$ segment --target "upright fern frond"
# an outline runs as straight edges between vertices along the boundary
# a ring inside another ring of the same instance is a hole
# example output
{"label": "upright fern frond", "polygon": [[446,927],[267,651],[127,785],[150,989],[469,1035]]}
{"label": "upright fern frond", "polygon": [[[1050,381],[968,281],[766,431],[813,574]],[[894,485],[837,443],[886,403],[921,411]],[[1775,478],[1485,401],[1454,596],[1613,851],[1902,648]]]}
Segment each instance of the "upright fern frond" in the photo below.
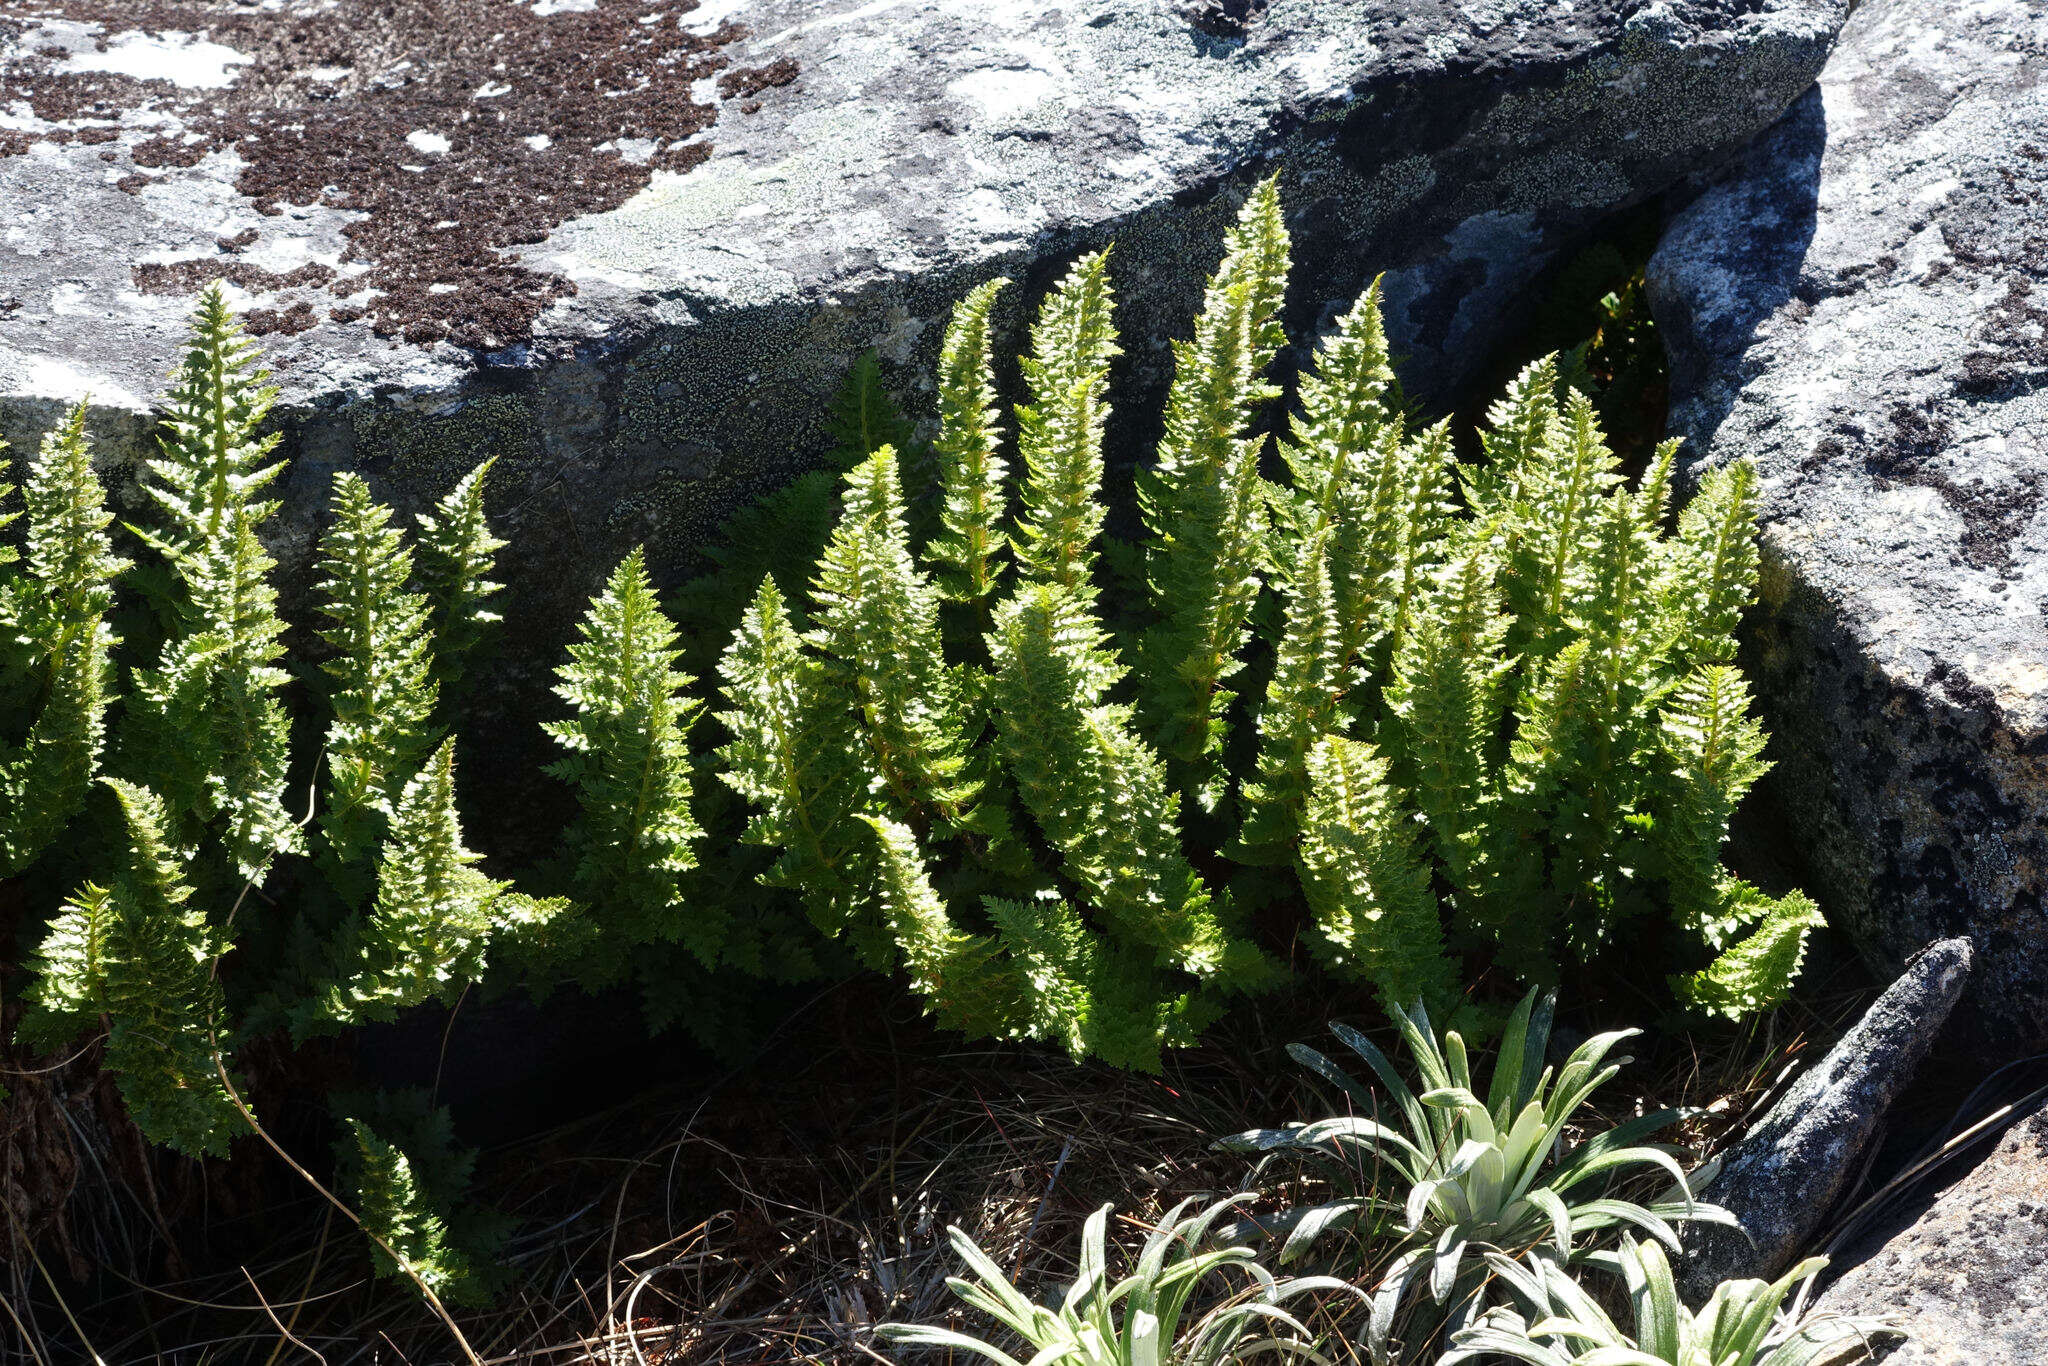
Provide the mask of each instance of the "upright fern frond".
{"label": "upright fern frond", "polygon": [[975,1035],[1014,1036],[1019,1029],[1017,987],[991,939],[959,931],[930,882],[915,834],[895,820],[864,814],[859,818],[874,832],[874,893],[882,919],[894,937],[911,985],[941,1026]]}
{"label": "upright fern frond", "polygon": [[812,595],[818,607],[812,640],[824,654],[823,669],[856,712],[881,797],[917,829],[936,823],[951,833],[975,830],[978,784],[966,776],[967,726],[946,670],[938,621],[939,598],[912,559],[894,450],[886,447],[847,474],[841,521],[822,557]]}
{"label": "upright fern frond", "polygon": [[852,718],[791,626],[782,595],[772,577],[764,577],[719,665],[727,708],[716,716],[733,739],[718,750],[721,779],[753,806],[745,841],[783,851],[763,881],[799,891],[814,922],[829,935],[846,930],[865,901],[858,883],[860,853],[855,814],[862,809],[869,782]]}
{"label": "upright fern frond", "polygon": [[1730,665],[1708,665],[1685,678],[1665,701],[1660,716],[1667,777],[1652,828],[1652,845],[1659,851],[1675,914],[1717,950],[1727,948],[1744,919],[1744,905],[1726,905],[1727,876],[1719,861],[1730,817],[1748,790],[1771,766],[1762,759],[1766,739],[1760,725],[1749,713],[1750,694],[1739,672]]}
{"label": "upright fern frond", "polygon": [[1796,891],[1774,901],[1749,885],[1730,879],[1728,903],[1742,902],[1745,918],[1761,920],[1753,933],[1730,947],[1704,970],[1671,983],[1680,999],[1695,1007],[1733,1020],[1775,1007],[1783,1001],[1801,969],[1809,932],[1825,926],[1825,919],[1807,896]]}
{"label": "upright fern frond", "polygon": [[850,468],[886,446],[908,452],[912,442],[912,427],[886,392],[877,352],[871,349],[857,356],[832,404],[829,426],[834,442],[833,462],[841,468]]}
{"label": "upright fern frond", "polygon": [[1008,509],[1007,466],[999,452],[1003,434],[996,413],[990,345],[990,314],[997,295],[1009,282],[999,277],[975,288],[955,308],[942,347],[938,372],[939,430],[934,449],[939,464],[941,532],[925,550],[941,592],[947,599],[981,607],[994,591],[1007,539],[1001,525]]}
{"label": "upright fern frond", "polygon": [[278,692],[289,679],[274,663],[284,653],[271,573],[275,567],[256,530],[276,505],[255,500],[282,467],[264,464],[277,438],[256,432],[276,395],[253,365],[254,346],[241,334],[218,284],[201,297],[188,352],[172,388],[159,459],[149,462],[143,484],[159,510],[159,529],[136,533],[163,554],[176,580],[173,633],[153,669],[137,670],[124,745],[129,771],[148,773],[186,843],[209,831],[221,840],[238,877],[260,882],[274,856],[300,847],[299,831],[283,810],[288,724]]}
{"label": "upright fern frond", "polygon": [[437,740],[432,721],[439,686],[432,680],[432,626],[426,597],[407,590],[413,556],[391,524],[391,510],[375,502],[362,478],[347,472],[336,475],[332,495],[332,523],[322,543],[317,601],[331,624],[318,633],[338,654],[320,666],[333,681],[332,718],[326,737],[328,800],[321,824],[334,856],[344,864],[360,862],[383,836],[394,803]]}
{"label": "upright fern frond", "polygon": [[1344,634],[1330,572],[1332,534],[1325,530],[1304,551],[1304,564],[1288,603],[1284,630],[1276,650],[1274,670],[1259,717],[1258,781],[1245,783],[1241,799],[1245,813],[1237,854],[1245,862],[1284,865],[1292,859],[1307,782],[1306,769],[1309,750],[1338,724],[1338,709],[1347,682]]}
{"label": "upright fern frond", "polygon": [[456,806],[453,740],[444,742],[405,787],[396,804],[379,863],[375,904],[347,947],[342,980],[332,984],[323,1003],[322,1022],[335,1024],[392,1019],[401,1011],[432,999],[451,1004],[463,988],[483,975],[489,942],[495,932],[525,932],[561,909],[560,903],[535,902],[475,868],[480,857],[465,847]]}
{"label": "upright fern frond", "polygon": [[1700,662],[1725,662],[1733,659],[1739,616],[1755,594],[1758,560],[1756,537],[1757,474],[1754,465],[1744,459],[1708,472],[1679,519],[1679,542],[1683,551],[1672,561],[1671,586],[1684,626],[1678,646],[1684,658]]}
{"label": "upright fern frond", "polygon": [[486,514],[484,496],[486,480],[497,459],[493,456],[479,463],[441,499],[432,513],[418,513],[417,577],[433,621],[434,632],[430,650],[434,679],[444,690],[453,684],[490,629],[501,621],[499,615],[484,604],[503,587],[492,580],[496,553],[508,543],[492,534]]}
{"label": "upright fern frond", "polygon": [[37,956],[31,1014],[22,1025],[28,1036],[55,1044],[103,1014],[110,1025],[105,1064],[115,1075],[128,1110],[145,1136],[189,1154],[226,1157],[229,1139],[244,1126],[220,1079],[214,1040],[225,1028],[212,965],[220,949],[203,913],[188,905],[193,890],[183,882],[181,861],[167,841],[163,806],[148,789],[107,778],[124,815],[127,837],[120,873],[109,889],[88,885],[58,914]]}
{"label": "upright fern frond", "polygon": [[222,285],[218,281],[202,293],[193,316],[190,341],[166,399],[159,459],[148,461],[142,486],[159,510],[160,526],[136,533],[165,556],[173,568],[231,535],[233,519],[242,514],[259,525],[276,506],[256,499],[282,471],[282,463],[265,464],[280,437],[258,433],[279,391],[265,382],[269,374],[255,364],[256,349],[230,311]]}
{"label": "upright fern frond", "polygon": [[1075,594],[1048,585],[1028,586],[1000,606],[990,652],[997,666],[992,688],[1001,747],[1024,804],[1063,858],[1065,868],[1120,940],[1154,951],[1158,967],[1171,967],[1242,990],[1265,984],[1270,967],[1253,946],[1230,937],[1217,919],[1208,889],[1179,848],[1178,795],[1170,791],[1162,763],[1130,729],[1128,708],[1104,703],[1103,691],[1119,672],[1105,651],[1106,638]]}
{"label": "upright fern frond", "polygon": [[1113,301],[1106,250],[1083,256],[1044,301],[1032,331],[1032,352],[1022,363],[1031,401],[1018,409],[1019,449],[1026,467],[1016,551],[1026,576],[1085,593],[1092,584],[1104,511],[1099,500],[1103,469],[1103,431],[1109,411],[1106,394],[1110,363],[1119,352],[1112,319]]}
{"label": "upright fern frond", "polygon": [[695,680],[675,666],[680,653],[675,626],[662,612],[638,547],[620,563],[582,621],[555,692],[576,710],[571,719],[544,727],[569,754],[547,770],[575,787],[583,816],[569,837],[577,855],[577,894],[596,909],[608,975],[622,967],[633,944],[680,940],[707,966],[714,961],[725,930],[724,917],[694,914],[685,906],[679,879],[698,864],[693,846],[704,834],[691,808],[691,775],[688,734],[703,709],[685,693]]}
{"label": "upright fern frond", "polygon": [[27,695],[36,715],[23,742],[17,746],[0,739],[0,876],[25,870],[82,808],[99,767],[113,680],[110,652],[117,642],[106,623],[115,581],[127,565],[112,554],[103,489],[92,468],[85,428],[86,405],[82,400],[44,441],[23,493],[28,519],[25,571],[17,580],[0,582],[0,625],[27,649]]}
{"label": "upright fern frond", "polygon": [[415,1278],[441,1296],[463,1283],[472,1270],[450,1244],[446,1225],[419,1188],[407,1155],[381,1138],[361,1119],[346,1120],[355,1144],[356,1192],[363,1227],[371,1235],[372,1263],[378,1276]]}
{"label": "upright fern frond", "polygon": [[1156,467],[1140,479],[1140,508],[1151,538],[1145,575],[1158,624],[1145,637],[1140,706],[1185,789],[1207,808],[1221,797],[1215,761],[1222,744],[1230,695],[1221,687],[1240,667],[1246,620],[1259,587],[1256,563],[1263,540],[1263,486],[1257,470],[1262,438],[1246,436],[1253,414],[1280,392],[1262,377],[1284,337],[1277,318],[1287,271],[1287,234],[1280,218],[1276,182],[1268,180],[1251,196],[1227,240],[1225,260],[1208,289],[1192,341],[1174,343],[1176,365]]}
{"label": "upright fern frond", "polygon": [[1455,970],[1443,953],[1438,907],[1406,817],[1389,786],[1389,766],[1368,744],[1333,735],[1322,738],[1306,758],[1307,790],[1299,857],[1302,884],[1313,918],[1312,946],[1332,969],[1349,978],[1372,983],[1390,1009],[1422,1000],[1434,1008],[1451,999],[1456,989]]}

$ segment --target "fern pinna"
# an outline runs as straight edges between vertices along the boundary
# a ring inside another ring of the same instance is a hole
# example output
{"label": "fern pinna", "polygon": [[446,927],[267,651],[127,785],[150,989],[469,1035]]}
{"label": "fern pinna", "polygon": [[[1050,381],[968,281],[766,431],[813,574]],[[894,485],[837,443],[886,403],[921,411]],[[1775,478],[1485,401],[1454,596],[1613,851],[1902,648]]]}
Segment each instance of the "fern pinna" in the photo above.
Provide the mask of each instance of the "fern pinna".
{"label": "fern pinna", "polygon": [[[938,534],[916,546],[896,456],[883,449],[845,476],[840,517],[800,602],[766,579],[724,659],[722,777],[754,810],[747,838],[778,853],[766,880],[798,890],[816,922],[876,963],[899,960],[945,1022],[985,1034],[1040,1036],[1127,1065],[1150,1067],[1236,995],[1272,986],[1283,970],[1248,938],[1238,897],[1274,898],[1253,868],[1293,868],[1308,918],[1306,941],[1333,971],[1375,984],[1391,1001],[1446,1000],[1461,979],[1451,954],[1492,953],[1514,974],[1542,981],[1600,950],[1629,916],[1667,910],[1709,964],[1673,983],[1683,1000],[1728,1014],[1768,1006],[1788,987],[1816,913],[1798,894],[1775,902],[1719,867],[1728,814],[1761,770],[1761,733],[1730,660],[1734,622],[1754,589],[1753,476],[1744,465],[1710,473],[1673,528],[1667,507],[1675,448],[1662,446],[1639,481],[1624,480],[1586,397],[1561,383],[1553,359],[1530,365],[1490,413],[1482,464],[1460,466],[1447,423],[1418,427],[1394,385],[1375,283],[1322,343],[1277,450],[1287,479],[1269,479],[1259,415],[1278,391],[1264,376],[1278,349],[1289,245],[1272,181],[1245,202],[1190,339],[1178,343],[1157,464],[1138,473],[1139,555],[1103,556],[1102,436],[1115,341],[1107,254],[1085,256],[1039,306],[1015,421],[1017,459],[1005,459],[989,336],[998,280],[971,292],[954,313],[939,370]],[[1116,638],[1096,610],[1109,563],[1142,563],[1145,611]],[[943,628],[945,603],[972,610],[981,633]],[[1202,848],[1216,830],[1235,831],[1221,859]],[[1266,679],[1260,697],[1235,696],[1238,678]]]}

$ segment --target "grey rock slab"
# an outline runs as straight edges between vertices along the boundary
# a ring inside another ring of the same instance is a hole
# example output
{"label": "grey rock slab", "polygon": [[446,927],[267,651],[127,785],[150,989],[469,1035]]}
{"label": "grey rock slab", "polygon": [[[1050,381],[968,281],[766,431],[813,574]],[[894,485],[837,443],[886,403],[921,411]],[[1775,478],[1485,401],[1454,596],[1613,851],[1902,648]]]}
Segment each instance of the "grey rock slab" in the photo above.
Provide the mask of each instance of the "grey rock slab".
{"label": "grey rock slab", "polygon": [[1689,1302],[1702,1301],[1721,1280],[1746,1277],[1775,1278],[1796,1260],[1855,1174],[1859,1161],[1894,1100],[1908,1085],[1936,1039],[1971,974],[1972,948],[1968,941],[1955,938],[1929,947],[1820,1061],[1798,1077],[1768,1113],[1723,1154],[1721,1169],[1704,1197],[1734,1213],[1748,1236],[1714,1224],[1689,1227],[1680,1283]]}
{"label": "grey rock slab", "polygon": [[2048,1164],[2048,1102],[2043,1102],[2005,1132],[1989,1156],[1915,1215],[1882,1237],[1877,1247],[1816,1298],[1819,1312],[1893,1316],[1909,1336],[1878,1356],[1890,1366],[2037,1366],[2048,1359]]}
{"label": "grey rock slab", "polygon": [[1741,162],[1672,221],[1649,268],[1649,298],[1673,358],[1671,431],[1686,438],[1693,469],[1749,457],[1762,472],[1763,600],[1749,662],[1773,733],[1771,780],[1829,915],[1886,974],[1933,940],[1968,935],[1979,961],[1960,1019],[1987,1055],[2008,1055],[2048,1041],[2048,482],[2048,0],[1868,0],[1851,17],[1819,82]]}
{"label": "grey rock slab", "polygon": [[[287,602],[302,583],[333,472],[354,468],[404,514],[424,507],[482,454],[498,454],[491,503],[504,535],[515,646],[548,656],[607,568],[638,542],[667,582],[689,568],[713,527],[740,502],[813,463],[828,444],[824,409],[854,356],[873,346],[913,413],[929,414],[928,376],[952,302],[997,272],[1018,278],[1000,319],[1007,351],[1021,341],[1027,305],[1078,250],[1114,240],[1125,345],[1112,438],[1128,459],[1154,425],[1172,337],[1185,334],[1224,229],[1253,179],[1280,171],[1299,261],[1286,319],[1298,339],[1333,320],[1375,272],[1387,271],[1391,327],[1413,388],[1447,395],[1482,358],[1519,289],[1595,221],[1742,147],[1810,85],[1840,24],[1847,0],[1273,0],[1233,39],[1197,29],[1178,0],[712,0],[647,10],[701,28],[742,20],[751,34],[724,49],[737,70],[792,58],[801,73],[791,85],[724,100],[707,78],[697,96],[719,102],[708,161],[687,172],[661,171],[622,205],[568,220],[518,251],[521,265],[570,285],[518,342],[487,353],[376,335],[368,320],[336,321],[321,286],[237,295],[280,315],[310,301],[309,326],[265,341],[282,389],[285,510],[268,534],[285,568]],[[0,164],[0,428],[21,454],[67,402],[93,395],[93,429],[111,466],[148,451],[146,407],[173,361],[190,300],[137,289],[135,266],[204,259],[255,227],[246,259],[275,274],[310,265],[349,274],[350,209],[287,202],[269,216],[242,191],[233,147],[119,189],[137,138],[179,138],[160,113],[115,110],[110,142],[52,142],[53,124],[0,91],[0,135],[26,147]],[[22,60],[47,48],[129,51],[126,37],[26,17],[0,24],[0,42]],[[394,156],[425,165],[446,142],[427,111]],[[585,12],[600,0],[544,0],[537,12]],[[207,78],[234,80],[243,67],[219,57]]]}

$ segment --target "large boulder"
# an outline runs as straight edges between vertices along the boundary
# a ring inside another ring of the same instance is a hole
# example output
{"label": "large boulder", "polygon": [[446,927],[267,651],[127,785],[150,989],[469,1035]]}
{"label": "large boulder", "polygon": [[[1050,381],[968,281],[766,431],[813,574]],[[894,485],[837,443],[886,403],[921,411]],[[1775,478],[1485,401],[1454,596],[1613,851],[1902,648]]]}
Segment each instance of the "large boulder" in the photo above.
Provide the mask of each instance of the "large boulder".
{"label": "large boulder", "polygon": [[1849,1254],[1857,1263],[1815,1300],[1816,1309],[1854,1315],[1885,1315],[1895,1318],[1910,1336],[1879,1357],[1890,1366],[2034,1366],[2048,1351],[2048,1200],[2048,1102],[2043,1102],[2007,1131],[1987,1158],[1957,1183],[1877,1237],[1875,1248]]}
{"label": "large boulder", "polygon": [[1119,397],[1154,398],[1236,203],[1254,177],[1281,172],[1300,262],[1287,321],[1306,336],[1385,269],[1393,332],[1419,392],[1447,394],[1482,356],[1516,291],[1593,222],[1740,148],[1812,83],[1847,0],[1582,0],[1574,6],[1440,0],[1299,0],[1207,5],[1170,0],[672,0],[451,0],[435,5],[61,1],[0,26],[0,424],[20,452],[63,404],[90,393],[102,451],[113,462],[147,451],[144,407],[173,360],[193,289],[222,275],[252,309],[283,390],[284,451],[296,458],[272,538],[289,577],[304,568],[331,473],[353,467],[404,511],[420,508],[484,453],[499,455],[492,500],[506,533],[520,640],[553,646],[605,568],[635,542],[672,579],[735,503],[814,461],[826,445],[825,404],[855,356],[873,346],[914,408],[952,301],[998,271],[1020,278],[1001,323],[1014,345],[1026,303],[1078,249],[1115,239],[1127,353]]}
{"label": "large boulder", "polygon": [[1862,1158],[1933,1045],[1970,976],[1972,953],[1967,940],[1948,940],[1928,948],[1831,1049],[1792,1084],[1769,1112],[1723,1154],[1719,1174],[1702,1194],[1728,1210],[1742,1223],[1741,1232],[1704,1222],[1687,1228],[1680,1286],[1692,1301],[1703,1301],[1722,1280],[1777,1277],[1807,1250],[1811,1239],[1860,1170]]}
{"label": "large boulder", "polygon": [[1830,915],[1886,974],[1931,941],[1961,934],[1975,943],[1978,962],[1959,1017],[1986,1052],[2011,1053],[2048,1040],[2048,447],[2048,5],[2044,0],[1866,0],[1848,22],[1819,84],[1738,165],[1674,220],[1649,267],[1649,296],[1673,358],[1671,426],[1698,467],[1749,457],[1762,469],[1763,600],[1752,664],[1773,732],[1774,786]]}

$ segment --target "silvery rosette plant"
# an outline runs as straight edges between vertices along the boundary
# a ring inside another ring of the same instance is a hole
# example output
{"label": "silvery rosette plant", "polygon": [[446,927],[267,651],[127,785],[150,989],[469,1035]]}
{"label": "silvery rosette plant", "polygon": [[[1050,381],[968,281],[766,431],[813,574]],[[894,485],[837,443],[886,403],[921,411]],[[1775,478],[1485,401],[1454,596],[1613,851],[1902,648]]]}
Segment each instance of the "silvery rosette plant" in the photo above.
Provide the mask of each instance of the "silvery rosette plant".
{"label": "silvery rosette plant", "polygon": [[1498,1308],[1458,1335],[1437,1366],[1504,1359],[1536,1366],[1811,1366],[1860,1358],[1871,1337],[1899,1331],[1882,1319],[1820,1314],[1793,1319],[1778,1312],[1787,1295],[1826,1266],[1826,1258],[1809,1258],[1774,1282],[1750,1279],[1723,1281],[1696,1314],[1679,1300],[1669,1261],[1659,1244],[1625,1241],[1612,1260],[1626,1280],[1635,1331],[1626,1334],[1560,1262],[1544,1254],[1520,1262],[1489,1252],[1494,1272],[1533,1315],[1533,1323],[1515,1309]]}
{"label": "silvery rosette plant", "polygon": [[[1568,1263],[1592,1250],[1595,1232],[1628,1225],[1676,1249],[1675,1223],[1688,1220],[1735,1223],[1726,1211],[1698,1200],[1671,1147],[1641,1142],[1683,1116],[1677,1109],[1645,1114],[1572,1144],[1566,1132],[1590,1096],[1620,1071],[1607,1055],[1637,1030],[1603,1033],[1578,1046],[1559,1069],[1544,1064],[1556,997],[1531,993],[1511,1013],[1483,1099],[1476,1089],[1466,1044],[1455,1030],[1438,1041],[1423,1006],[1393,1012],[1422,1082],[1419,1096],[1380,1049],[1356,1030],[1333,1024],[1333,1032],[1369,1065],[1394,1109],[1318,1051],[1293,1045],[1291,1055],[1341,1090],[1356,1111],[1278,1130],[1254,1130],[1225,1141],[1236,1150],[1307,1155],[1338,1193],[1331,1200],[1282,1215],[1282,1264],[1297,1260],[1338,1231],[1395,1238],[1398,1251],[1374,1290],[1366,1343],[1376,1363],[1390,1361],[1404,1312],[1409,1321],[1404,1338],[1425,1339],[1439,1328],[1450,1334],[1475,1323],[1491,1302],[1489,1251],[1514,1257],[1545,1243]],[[1615,1178],[1656,1168],[1673,1179],[1670,1194],[1647,1205],[1608,1194]]]}
{"label": "silvery rosette plant", "polygon": [[[947,1284],[962,1301],[990,1315],[1025,1342],[1032,1366],[1231,1366],[1254,1358],[1275,1357],[1310,1363],[1326,1362],[1309,1327],[1283,1306],[1299,1296],[1321,1292],[1358,1293],[1334,1276],[1276,1278],[1243,1246],[1203,1247],[1216,1220],[1253,1196],[1240,1195],[1183,1218],[1194,1198],[1175,1206],[1146,1241],[1129,1276],[1111,1281],[1107,1253],[1108,1205],[1096,1211],[1084,1225],[1078,1276],[1054,1305],[1040,1305],[1025,1297],[962,1229],[948,1228],[950,1244],[975,1278],[950,1277]],[[886,1324],[877,1329],[878,1338],[894,1344],[954,1349],[977,1355],[998,1366],[1022,1366],[1018,1358],[990,1342],[953,1330],[916,1324]],[[1213,1281],[1228,1283],[1233,1272],[1242,1276],[1241,1288],[1194,1315],[1198,1294]]]}

